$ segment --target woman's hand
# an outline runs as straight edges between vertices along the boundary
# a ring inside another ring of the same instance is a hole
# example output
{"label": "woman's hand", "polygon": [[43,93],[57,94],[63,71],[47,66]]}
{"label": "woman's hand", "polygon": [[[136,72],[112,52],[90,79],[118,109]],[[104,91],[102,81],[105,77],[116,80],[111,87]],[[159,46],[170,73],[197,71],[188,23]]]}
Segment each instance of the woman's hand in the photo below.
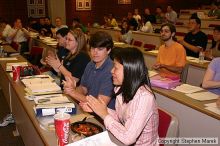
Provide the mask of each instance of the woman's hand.
{"label": "woman's hand", "polygon": [[50,55],[46,57],[46,63],[51,66],[54,70],[58,71],[60,66],[62,65],[62,64],[58,58],[59,57],[55,56],[57,57]]}
{"label": "woman's hand", "polygon": [[98,115],[103,119],[108,115],[107,107],[105,102],[101,99],[97,99],[94,97],[90,95],[86,97],[86,98],[88,102],[87,102],[90,108]]}
{"label": "woman's hand", "polygon": [[69,95],[75,91],[76,86],[76,82],[73,77],[71,77],[67,76],[67,78],[65,75],[65,80],[67,81],[63,81],[64,89],[64,93]]}

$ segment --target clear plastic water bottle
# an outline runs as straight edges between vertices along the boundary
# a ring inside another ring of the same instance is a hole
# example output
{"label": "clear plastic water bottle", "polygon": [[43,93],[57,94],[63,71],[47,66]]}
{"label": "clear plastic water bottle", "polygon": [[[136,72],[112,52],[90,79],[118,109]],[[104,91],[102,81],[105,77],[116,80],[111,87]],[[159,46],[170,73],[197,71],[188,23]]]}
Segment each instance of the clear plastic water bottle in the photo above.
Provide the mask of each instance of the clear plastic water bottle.
{"label": "clear plastic water bottle", "polygon": [[205,53],[202,51],[200,51],[199,56],[199,63],[202,63],[200,64],[204,63]]}
{"label": "clear plastic water bottle", "polygon": [[4,57],[4,50],[3,46],[0,46],[0,57]]}

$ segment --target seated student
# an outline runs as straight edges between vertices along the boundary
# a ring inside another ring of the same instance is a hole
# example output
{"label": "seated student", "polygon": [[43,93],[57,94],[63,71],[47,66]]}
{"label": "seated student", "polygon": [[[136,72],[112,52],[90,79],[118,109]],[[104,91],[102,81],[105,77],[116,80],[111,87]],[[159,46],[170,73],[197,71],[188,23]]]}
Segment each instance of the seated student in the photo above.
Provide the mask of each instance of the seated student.
{"label": "seated student", "polygon": [[168,23],[161,25],[161,29],[160,33],[162,41],[164,41],[164,45],[163,45],[159,47],[159,52],[157,58],[156,64],[152,65],[153,69],[158,70],[161,76],[180,76],[180,74],[182,71],[186,63],[186,54],[185,50],[183,46],[177,42],[175,37],[176,29],[174,25],[169,23]]}
{"label": "seated student", "polygon": [[172,6],[168,5],[167,7],[167,11],[165,15],[165,20],[169,23],[176,24],[177,18],[177,13],[173,10]]}
{"label": "seated student", "polygon": [[218,7],[217,3],[213,2],[211,5],[211,8],[208,13],[208,17],[213,18],[220,19],[220,9]]}
{"label": "seated student", "polygon": [[213,59],[215,57],[220,57],[220,26],[216,26],[214,29],[213,33],[213,37],[212,44],[211,48],[206,50],[206,58],[209,60]]}
{"label": "seated student", "polygon": [[[55,57],[57,55],[58,58],[61,62],[64,60],[67,55],[68,55],[69,51],[70,50],[66,49],[66,39],[67,35],[70,30],[67,28],[63,28],[59,29],[56,33],[56,37],[58,42],[57,50],[57,54],[53,54],[55,52],[44,52],[47,53],[45,56],[50,54],[51,55]],[[47,74],[54,78],[57,84],[60,85],[60,77],[57,76],[59,76],[57,72],[53,69],[52,70],[45,72],[42,74]],[[46,62],[45,63],[42,57],[41,62],[43,65],[47,65]]]}
{"label": "seated student", "polygon": [[160,146],[157,142],[158,136],[158,126],[159,120],[157,106],[154,96],[152,89],[151,91],[150,81],[148,75],[148,71],[145,65],[143,55],[138,49],[134,48],[118,48],[119,51],[114,55],[114,66],[111,72],[113,77],[113,82],[115,86],[115,94],[116,98],[115,111],[107,108],[102,99],[97,99],[92,96],[87,96],[87,102],[88,108],[90,108],[99,116],[104,120],[104,124],[107,130],[111,132],[117,139],[126,145],[156,146]]}
{"label": "seated student", "polygon": [[73,77],[76,83],[79,82],[84,72],[86,66],[90,60],[89,55],[81,51],[81,50],[84,46],[85,48],[86,42],[85,36],[82,31],[80,31],[81,33],[74,31],[69,31],[66,37],[66,49],[70,50],[69,51],[68,55],[65,57],[63,61],[60,61],[60,59],[56,57],[52,56],[49,55],[46,59],[47,64],[49,64],[56,72],[61,73],[61,76],[60,81],[64,80],[64,76],[67,77]]}
{"label": "seated student", "polygon": [[50,18],[49,17],[45,17],[44,19],[45,23],[43,26],[43,28],[41,28],[41,31],[44,31],[44,35],[47,36],[52,37],[53,36],[52,32],[52,28],[53,29],[56,27],[52,25],[51,22]]}
{"label": "seated student", "polygon": [[220,57],[216,57],[218,58],[214,58],[209,65],[204,77],[202,84],[202,87],[208,89],[209,91],[214,93],[220,95],[220,67],[219,69],[220,65]]}
{"label": "seated student", "polygon": [[7,21],[3,19],[0,19],[1,30],[0,35],[0,39],[6,40],[8,43],[11,43],[11,40],[9,38],[9,34],[11,29],[12,29],[10,25],[6,23],[8,22]]}
{"label": "seated student", "polygon": [[122,27],[120,32],[117,34],[118,40],[119,42],[123,42],[129,44],[131,43],[132,39],[132,27],[129,25],[127,20],[124,20],[122,23]]}
{"label": "seated student", "polygon": [[[89,42],[90,46],[91,62],[87,65],[81,80],[80,84],[77,88],[74,80],[65,76],[66,81],[64,81],[64,92],[83,104],[83,102],[86,102],[86,97],[87,95],[91,95],[104,101],[106,105],[109,104],[109,107],[113,108],[114,106],[114,101],[111,97],[113,88],[111,70],[113,65],[112,61],[109,56],[110,51],[113,47],[113,41],[111,36],[107,33],[102,31],[98,31],[92,35]],[[111,100],[112,102],[109,101]]]}
{"label": "seated student", "polygon": [[186,51],[187,56],[190,56],[198,58],[199,56],[200,51],[205,51],[206,49],[207,44],[208,40],[207,35],[200,30],[201,24],[201,20],[196,16],[192,16],[189,21],[189,30],[190,32],[185,35],[184,39],[181,39],[177,41],[184,46]]}
{"label": "seated student", "polygon": [[85,26],[81,23],[79,18],[73,18],[71,29],[72,30],[76,29],[77,28],[81,28],[84,33],[87,33],[88,31],[86,27],[87,26]]}
{"label": "seated student", "polygon": [[10,30],[8,37],[9,35],[9,39],[11,39],[13,43],[17,44],[21,46],[20,50],[20,54],[24,54],[22,53],[27,52],[29,51],[27,39],[29,36],[29,32],[24,28],[23,28],[22,24],[21,19],[17,18],[14,22],[14,27],[11,29]]}

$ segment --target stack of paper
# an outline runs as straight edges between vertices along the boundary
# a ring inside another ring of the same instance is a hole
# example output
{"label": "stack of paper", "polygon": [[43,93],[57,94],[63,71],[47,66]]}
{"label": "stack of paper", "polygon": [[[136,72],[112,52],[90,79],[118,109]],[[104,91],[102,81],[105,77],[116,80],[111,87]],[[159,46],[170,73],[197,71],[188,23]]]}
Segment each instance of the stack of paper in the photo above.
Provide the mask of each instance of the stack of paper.
{"label": "stack of paper", "polygon": [[203,90],[205,90],[203,88],[191,85],[187,84],[181,84],[181,85],[174,88],[172,90],[178,91],[183,93],[188,94],[196,92]]}
{"label": "stack of paper", "polygon": [[[199,59],[200,58],[198,58],[187,56],[187,61],[191,62],[200,63],[201,63]],[[205,60],[203,60],[202,63],[206,63],[211,61]]]}
{"label": "stack of paper", "polygon": [[29,94],[34,95],[47,94],[56,93],[60,93],[61,91],[61,90],[60,86],[57,85],[49,75],[37,75],[35,76],[30,76],[22,78],[21,80],[24,84],[26,86],[26,90]]}
{"label": "stack of paper", "polygon": [[220,108],[218,108],[215,102],[213,103],[205,104],[206,107],[204,108],[211,111],[215,113],[220,115]]}
{"label": "stack of paper", "polygon": [[11,57],[3,57],[5,58],[0,58],[0,61],[6,61],[13,60],[17,60],[17,58],[15,57],[11,58],[13,57],[9,58]]}
{"label": "stack of paper", "polygon": [[148,70],[149,77],[151,77],[158,74],[156,71]]}
{"label": "stack of paper", "polygon": [[45,116],[54,115],[59,112],[63,112],[71,114],[75,114],[76,112],[76,108],[74,104],[75,103],[63,103],[61,104],[39,104],[34,107],[34,110],[37,116]]}
{"label": "stack of paper", "polygon": [[205,92],[200,92],[196,93],[186,94],[187,96],[200,101],[211,100],[216,99],[220,96],[213,93],[207,91]]}

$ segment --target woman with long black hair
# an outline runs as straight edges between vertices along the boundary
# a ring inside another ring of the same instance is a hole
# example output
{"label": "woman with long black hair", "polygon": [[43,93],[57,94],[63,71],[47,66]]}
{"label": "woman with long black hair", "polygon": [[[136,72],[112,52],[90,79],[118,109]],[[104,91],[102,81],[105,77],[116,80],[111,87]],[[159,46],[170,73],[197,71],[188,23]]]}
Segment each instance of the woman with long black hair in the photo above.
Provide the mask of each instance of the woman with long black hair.
{"label": "woman with long black hair", "polygon": [[101,99],[97,99],[91,96],[87,96],[87,103],[90,108],[99,116],[104,120],[105,127],[109,131],[119,140],[126,145],[157,146],[158,130],[158,111],[153,92],[152,92],[150,84],[148,75],[148,71],[145,65],[143,55],[138,49],[134,48],[114,48],[118,51],[114,54],[113,52],[114,61],[114,65],[111,72],[113,77],[113,82],[115,86],[115,93],[116,99],[115,110],[108,109],[104,103]]}

